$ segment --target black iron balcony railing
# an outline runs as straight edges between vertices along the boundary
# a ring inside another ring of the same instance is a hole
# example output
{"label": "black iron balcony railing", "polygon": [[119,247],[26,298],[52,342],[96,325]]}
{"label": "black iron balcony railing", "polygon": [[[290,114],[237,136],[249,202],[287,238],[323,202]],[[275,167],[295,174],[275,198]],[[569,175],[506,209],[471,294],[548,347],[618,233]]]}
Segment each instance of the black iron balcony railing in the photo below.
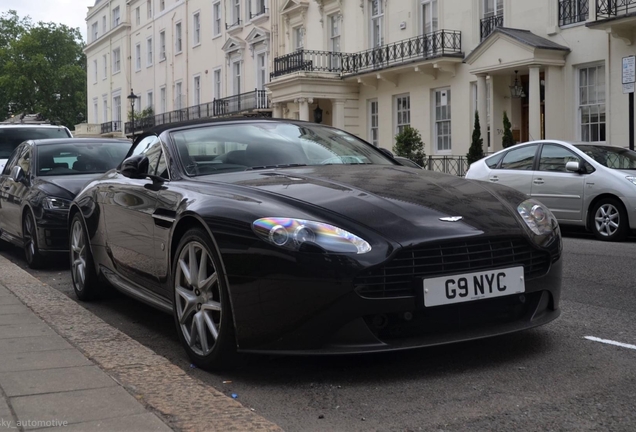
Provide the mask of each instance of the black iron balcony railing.
{"label": "black iron balcony railing", "polygon": [[[174,123],[187,120],[192,120],[226,116],[243,113],[252,112],[259,110],[266,110],[270,108],[270,102],[265,90],[260,90],[256,89],[253,91],[220,99],[216,99],[210,102],[189,107],[140,119],[134,121],[134,131],[139,132],[155,126]],[[125,130],[126,134],[132,133],[132,122],[125,123]]]}
{"label": "black iron balcony railing", "polygon": [[480,37],[482,41],[492,33],[496,28],[504,26],[504,22],[503,13],[483,18],[480,22]]}
{"label": "black iron balcony railing", "polygon": [[241,26],[242,22],[241,18],[240,20],[239,18],[236,22],[228,24],[227,22],[225,25],[226,30],[228,30],[232,28],[239,27]]}
{"label": "black iron balcony railing", "polygon": [[250,11],[250,19],[252,19],[259,16],[267,14],[269,10],[268,8],[262,7],[254,13],[251,13]]}
{"label": "black iron balcony railing", "polygon": [[596,0],[596,12],[597,20],[613,18],[633,13],[636,13],[636,0]]}
{"label": "black iron balcony railing", "polygon": [[589,0],[559,0],[559,26],[563,26],[586,21],[589,16]]}
{"label": "black iron balcony railing", "polygon": [[111,133],[121,131],[121,121],[110,121],[101,124],[101,134]]}
{"label": "black iron balcony railing", "polygon": [[383,69],[411,61],[434,58],[444,56],[462,56],[461,47],[461,32],[449,30],[440,30],[435,32],[396,42],[356,53],[348,53],[306,50],[302,49],[276,58],[274,62],[274,70],[270,75],[271,79],[300,71],[311,72],[333,72],[341,75],[348,75]]}
{"label": "black iron balcony railing", "polygon": [[469,167],[468,160],[462,156],[434,156],[430,155],[425,161],[425,169],[432,171],[445,173],[454,175],[464,177]]}

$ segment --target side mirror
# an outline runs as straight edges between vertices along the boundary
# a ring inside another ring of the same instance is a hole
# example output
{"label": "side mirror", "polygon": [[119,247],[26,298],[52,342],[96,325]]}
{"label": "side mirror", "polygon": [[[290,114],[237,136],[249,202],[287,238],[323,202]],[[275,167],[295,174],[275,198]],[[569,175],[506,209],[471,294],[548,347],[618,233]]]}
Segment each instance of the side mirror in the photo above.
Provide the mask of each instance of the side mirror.
{"label": "side mirror", "polygon": [[394,156],[392,152],[387,149],[380,147],[378,147],[379,152],[380,151],[387,156],[392,159],[394,159]]}
{"label": "side mirror", "polygon": [[566,163],[566,167],[565,167],[567,172],[581,173],[581,167],[579,162],[577,161],[571,161]]}
{"label": "side mirror", "polygon": [[17,165],[13,167],[11,171],[10,176],[13,181],[17,183],[22,183],[25,179],[25,174],[21,167]]}
{"label": "side mirror", "polygon": [[144,179],[148,177],[149,161],[147,157],[142,155],[137,155],[129,157],[122,162],[120,171],[122,175],[128,178],[137,179]]}

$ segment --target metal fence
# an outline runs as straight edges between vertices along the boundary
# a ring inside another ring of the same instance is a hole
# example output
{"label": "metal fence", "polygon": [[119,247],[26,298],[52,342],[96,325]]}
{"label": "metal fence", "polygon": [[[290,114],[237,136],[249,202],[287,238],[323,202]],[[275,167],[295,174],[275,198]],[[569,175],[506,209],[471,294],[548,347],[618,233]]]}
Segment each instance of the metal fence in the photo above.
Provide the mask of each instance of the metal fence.
{"label": "metal fence", "polygon": [[426,163],[424,169],[431,171],[440,172],[454,175],[464,177],[469,167],[467,159],[462,156],[428,156],[425,161]]}
{"label": "metal fence", "polygon": [[110,121],[101,124],[101,133],[103,134],[117,132],[121,131],[122,122],[120,121]]}
{"label": "metal fence", "polygon": [[589,0],[559,0],[559,26],[563,26],[580,22],[587,21],[589,14]]}
{"label": "metal fence", "polygon": [[481,19],[480,24],[480,36],[482,41],[490,35],[496,28],[504,26],[504,21],[503,14],[499,14]]}
{"label": "metal fence", "polygon": [[636,12],[636,0],[596,0],[596,11],[597,19],[602,19],[611,18]]}

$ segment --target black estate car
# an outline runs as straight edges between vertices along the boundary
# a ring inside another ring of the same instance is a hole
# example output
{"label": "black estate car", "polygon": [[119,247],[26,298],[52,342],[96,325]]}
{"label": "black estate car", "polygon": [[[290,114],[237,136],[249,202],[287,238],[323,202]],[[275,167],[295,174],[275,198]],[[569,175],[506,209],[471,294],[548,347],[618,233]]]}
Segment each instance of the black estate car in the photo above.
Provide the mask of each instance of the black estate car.
{"label": "black estate car", "polygon": [[28,140],[19,145],[10,156],[0,176],[0,239],[7,241],[24,248],[28,265],[32,268],[42,266],[44,254],[52,252],[66,252],[68,245],[67,217],[70,203],[82,186],[92,179],[116,167],[121,162],[131,146],[130,141],[110,139],[86,139],[65,138],[59,139]]}
{"label": "black estate car", "polygon": [[547,208],[513,189],[402,166],[373,146],[339,129],[300,121],[261,119],[224,119],[159,126],[139,137],[120,167],[91,182],[74,198],[69,215],[71,271],[76,296],[85,301],[98,294],[100,275],[124,293],[172,314],[183,346],[194,363],[207,369],[232,366],[238,352],[309,354],[364,353],[422,347],[504,334],[546,324],[559,316],[562,243],[558,223]]}

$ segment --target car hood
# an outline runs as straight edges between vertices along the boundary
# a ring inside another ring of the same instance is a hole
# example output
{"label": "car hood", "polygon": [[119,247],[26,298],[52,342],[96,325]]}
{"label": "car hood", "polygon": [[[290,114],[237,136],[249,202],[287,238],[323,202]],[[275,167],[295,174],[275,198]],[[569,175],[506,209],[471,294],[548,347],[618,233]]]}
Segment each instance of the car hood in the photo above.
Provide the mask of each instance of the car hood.
{"label": "car hood", "polygon": [[35,185],[49,196],[55,196],[72,200],[79,192],[83,186],[92,180],[103,175],[102,173],[98,174],[85,174],[77,175],[55,176],[50,176],[38,177]]}
{"label": "car hood", "polygon": [[[308,207],[316,206],[362,224],[404,245],[433,240],[484,234],[493,235],[522,235],[519,220],[514,213],[514,208],[524,200],[525,196],[509,188],[499,187],[496,192],[491,185],[466,180],[455,176],[392,166],[341,166],[324,166],[262,171],[248,171],[223,175],[223,183],[229,183],[305,203]],[[221,179],[216,176],[207,176],[197,180],[216,182]],[[440,218],[461,217],[459,221],[445,221]],[[286,218],[287,214],[266,215]]]}

